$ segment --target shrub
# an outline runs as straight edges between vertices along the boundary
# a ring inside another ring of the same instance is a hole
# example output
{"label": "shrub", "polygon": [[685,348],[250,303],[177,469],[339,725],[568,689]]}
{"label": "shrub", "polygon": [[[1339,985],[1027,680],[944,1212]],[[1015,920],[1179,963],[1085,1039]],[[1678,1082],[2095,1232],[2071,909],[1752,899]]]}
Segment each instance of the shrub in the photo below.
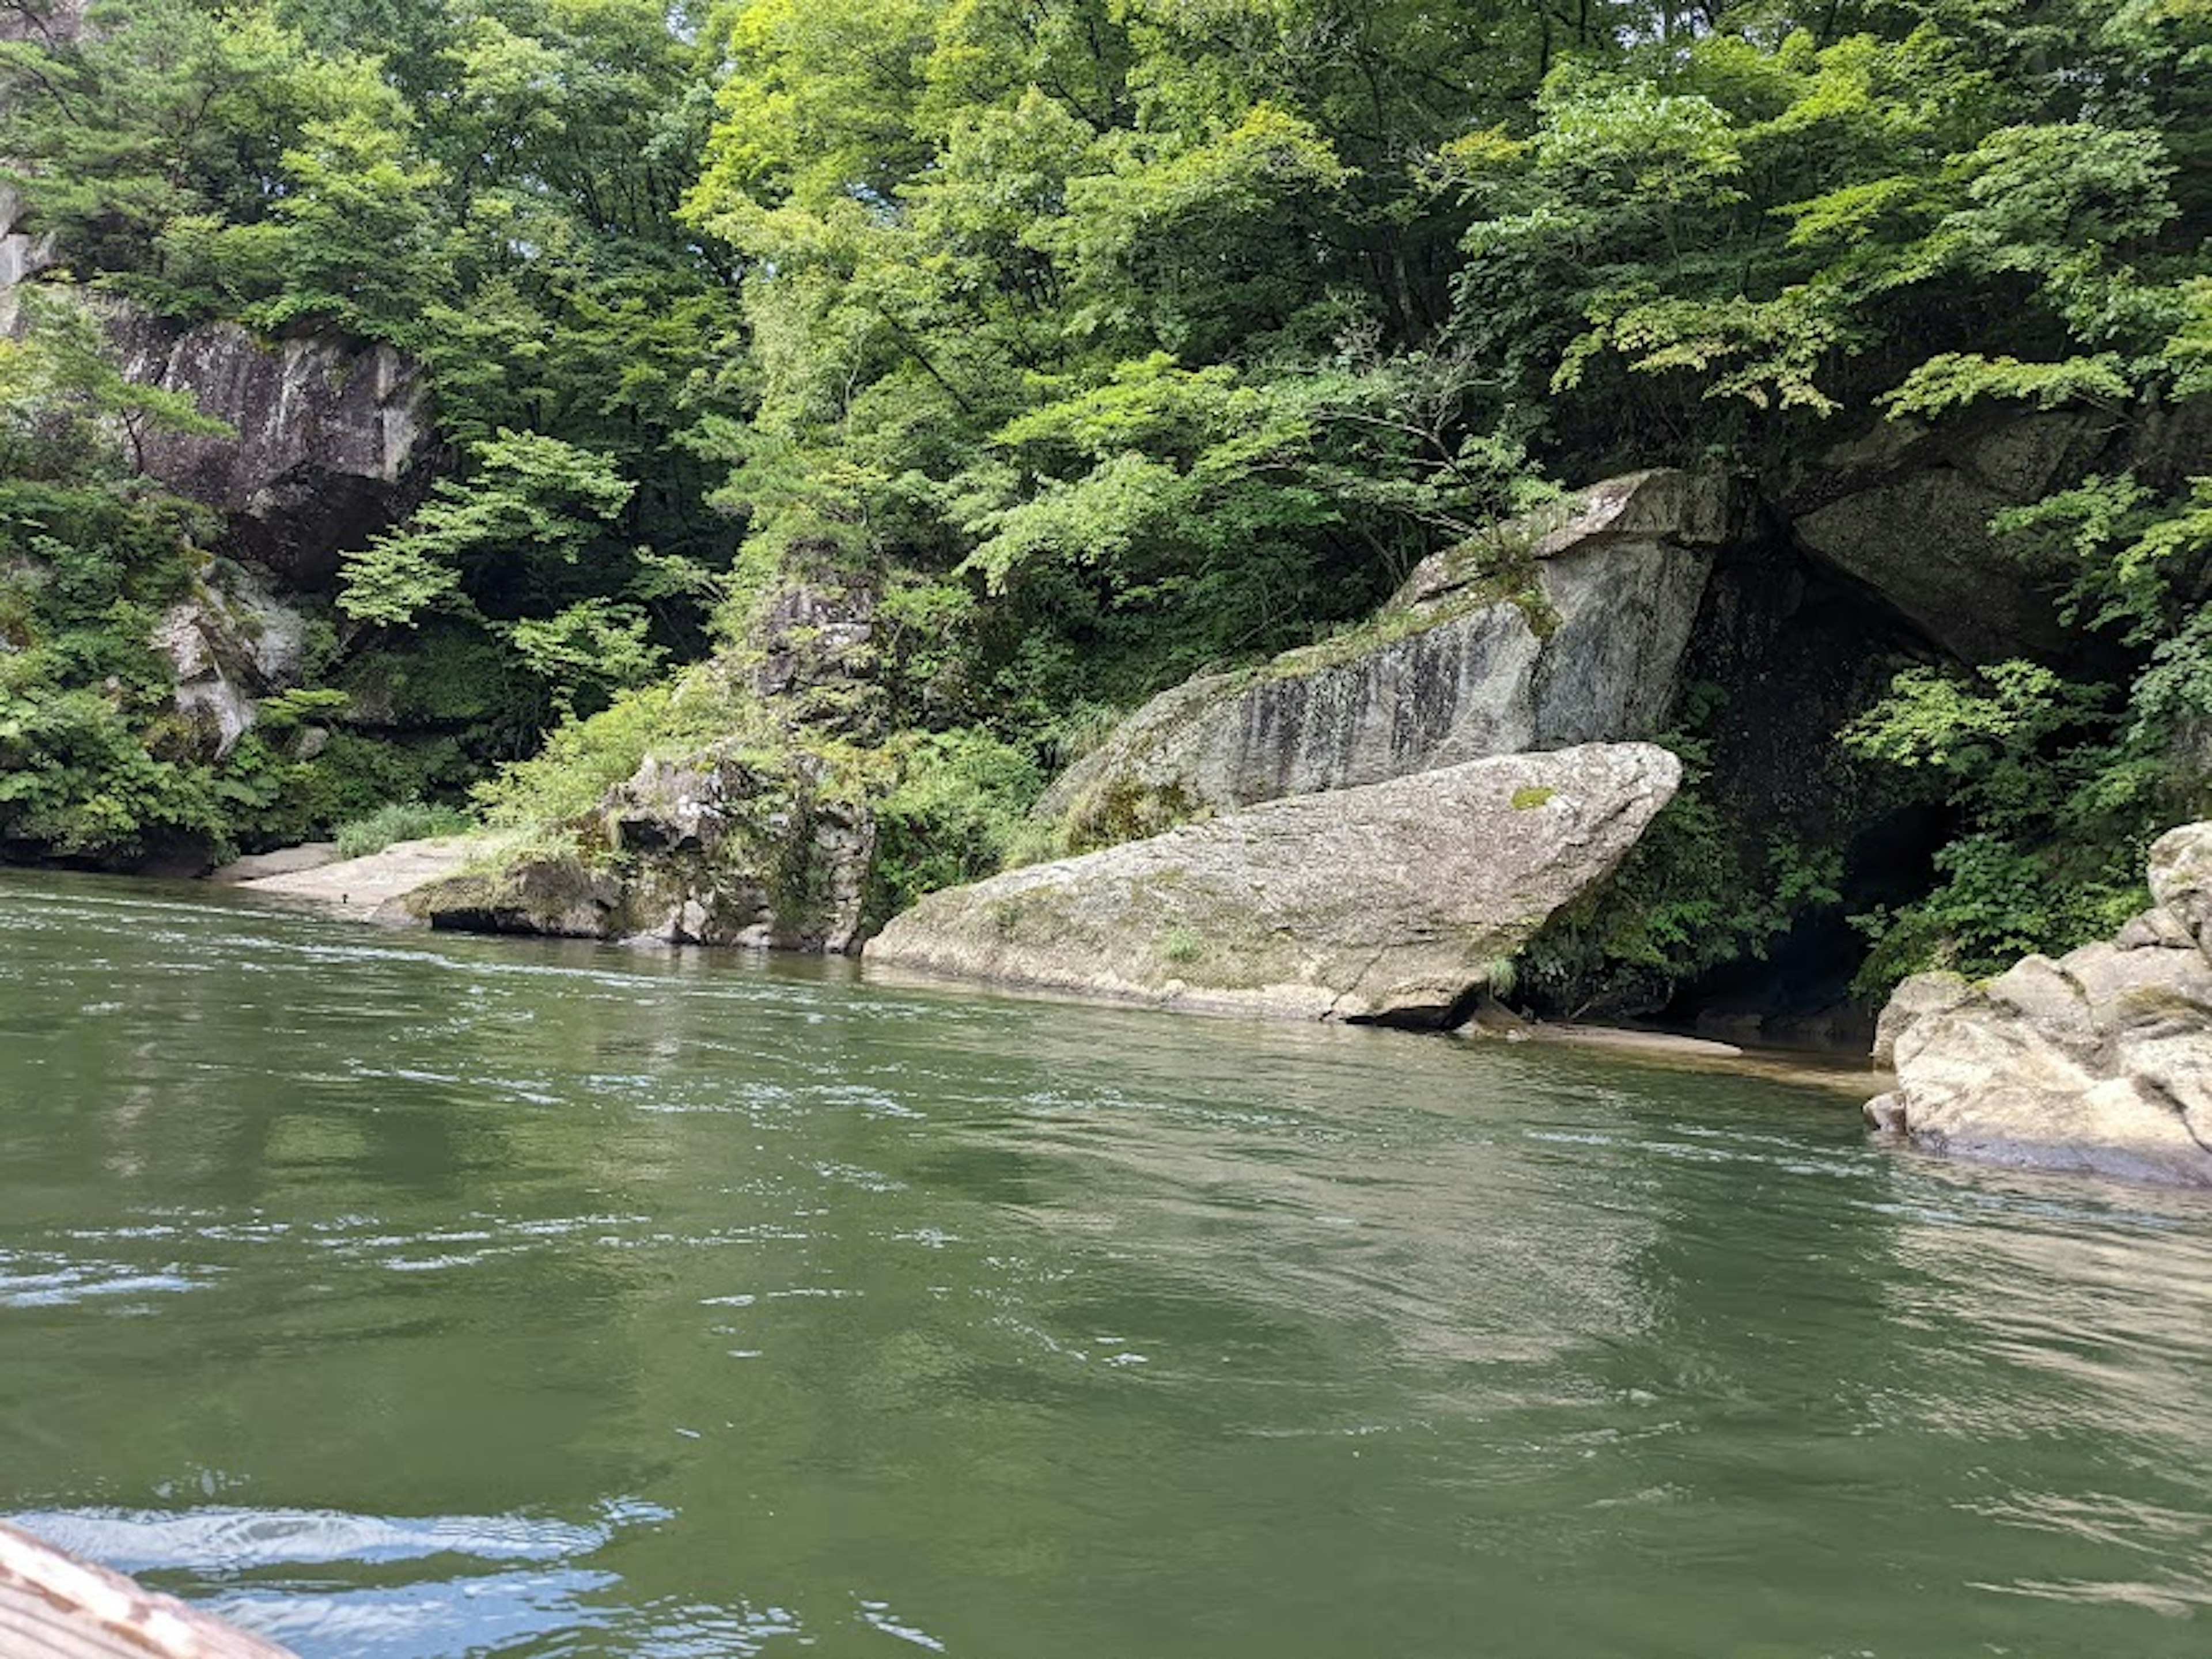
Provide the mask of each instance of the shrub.
{"label": "shrub", "polygon": [[338,827],[335,841],[341,858],[357,858],[380,852],[396,842],[466,833],[478,827],[467,813],[449,805],[416,801],[388,803],[371,814]]}

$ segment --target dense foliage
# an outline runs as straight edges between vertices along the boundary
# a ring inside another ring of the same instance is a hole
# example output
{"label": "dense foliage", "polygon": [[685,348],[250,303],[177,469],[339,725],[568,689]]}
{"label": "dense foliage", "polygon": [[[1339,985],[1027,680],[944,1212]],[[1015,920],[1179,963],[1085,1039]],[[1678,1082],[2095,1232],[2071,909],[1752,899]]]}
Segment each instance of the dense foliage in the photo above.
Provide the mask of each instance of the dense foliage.
{"label": "dense foliage", "polygon": [[[327,673],[464,680],[467,764],[521,754],[564,716],[545,758],[496,799],[585,802],[623,760],[700,733],[697,659],[744,646],[780,562],[830,561],[872,588],[896,737],[884,820],[898,897],[1005,857],[1022,799],[1114,709],[1193,669],[1301,642],[1364,611],[1413,565],[1569,479],[1665,460],[1778,471],[1810,446],[1877,420],[1954,421],[1974,407],[2081,409],[2145,431],[2212,388],[2212,7],[2204,0],[724,0],[696,11],[643,0],[106,0],[81,40],[0,45],[0,141],[70,275],[173,315],[386,339],[428,361],[456,469],[413,516],[349,557]],[[1929,960],[1974,966],[2093,932],[2127,902],[2142,836],[2199,800],[2212,700],[2212,483],[2099,476],[2009,517],[2023,559],[2057,571],[2079,649],[2054,662],[1915,665],[1837,741],[1899,794],[1939,800],[1950,824],[1932,896],[1869,915],[1875,980]],[[6,660],[0,739],[106,785],[99,812],[40,797],[53,823],[242,823],[165,781],[137,646],[193,533],[111,469],[76,517],[16,532],[0,627],[38,645]],[[1686,854],[1601,954],[1673,978],[1786,927],[1795,896],[1831,893],[1825,855],[1773,845],[1704,802],[1680,813]],[[87,456],[133,418],[189,419],[109,385],[40,394],[91,408],[74,431],[35,421],[52,451]],[[66,849],[90,840],[19,810],[13,833]],[[1748,881],[1698,891],[1722,845]]]}

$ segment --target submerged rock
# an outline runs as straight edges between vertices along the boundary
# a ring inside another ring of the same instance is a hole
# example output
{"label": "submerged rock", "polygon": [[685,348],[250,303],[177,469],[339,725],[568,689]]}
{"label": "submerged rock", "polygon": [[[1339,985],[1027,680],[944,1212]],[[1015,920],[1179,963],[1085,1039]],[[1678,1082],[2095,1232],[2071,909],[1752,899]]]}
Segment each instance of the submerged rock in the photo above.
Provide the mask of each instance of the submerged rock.
{"label": "submerged rock", "polygon": [[2205,949],[2207,877],[2212,877],[2212,823],[2172,830],[2152,849],[2154,909],[2128,924],[2111,943],[2091,944],[2055,960],[2034,954],[1978,988],[1953,975],[1920,975],[1901,985],[1881,1018],[1881,1042],[1897,1071],[1897,1089],[1867,1105],[1871,1123],[1929,1147],[2008,1162],[2212,1185],[2212,957]]}
{"label": "submerged rock", "polygon": [[1635,743],[1476,760],[1377,784],[1279,800],[1086,855],[1024,868],[931,896],[896,919],[866,949],[868,962],[1194,1008],[1432,1026],[1450,1024],[1552,913],[1607,875],[1680,784],[1680,765],[1666,750]]}
{"label": "submerged rock", "polygon": [[1057,826],[1061,844],[1078,850],[1152,833],[1179,821],[1276,799],[1372,784],[1477,758],[1650,735],[1668,711],[1717,550],[1741,535],[1741,514],[1731,487],[1721,478],[1656,470],[1614,479],[1421,564],[1376,619],[1346,638],[1286,654],[1255,672],[1200,677],[1156,696],[1047,791],[1036,815]]}

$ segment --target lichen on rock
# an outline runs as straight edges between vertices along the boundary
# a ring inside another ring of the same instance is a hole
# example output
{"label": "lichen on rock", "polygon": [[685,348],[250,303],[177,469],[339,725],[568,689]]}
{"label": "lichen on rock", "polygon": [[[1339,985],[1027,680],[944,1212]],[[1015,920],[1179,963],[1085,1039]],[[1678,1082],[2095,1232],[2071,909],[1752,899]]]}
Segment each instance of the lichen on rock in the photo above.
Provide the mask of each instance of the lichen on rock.
{"label": "lichen on rock", "polygon": [[[1349,635],[1285,654],[1256,671],[1199,677],[1156,696],[1051,787],[1036,809],[1058,848],[1078,852],[1267,800],[1371,784],[1486,757],[1650,736],[1670,708],[1716,550],[1743,534],[1743,506],[1726,479],[1661,470],[1613,479],[1418,566],[1382,613]],[[1501,548],[1512,551],[1513,580],[1501,580]]]}

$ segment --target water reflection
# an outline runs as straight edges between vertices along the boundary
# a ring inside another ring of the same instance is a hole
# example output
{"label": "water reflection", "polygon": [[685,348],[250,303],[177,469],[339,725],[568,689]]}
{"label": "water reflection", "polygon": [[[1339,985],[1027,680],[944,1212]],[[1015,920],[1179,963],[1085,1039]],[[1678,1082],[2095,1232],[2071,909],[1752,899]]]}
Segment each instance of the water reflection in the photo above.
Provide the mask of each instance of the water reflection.
{"label": "water reflection", "polygon": [[1386,1033],[1246,1025],[871,982],[847,967],[380,934],[99,884],[0,881],[0,1508],[265,1628],[316,1659],[825,1652],[1301,1656],[2010,1651],[2195,1656],[2212,1564],[2212,1461],[2196,1427],[2212,1376],[2212,1205],[1899,1158],[1869,1146],[1831,1095],[1568,1052],[1453,1046]]}

